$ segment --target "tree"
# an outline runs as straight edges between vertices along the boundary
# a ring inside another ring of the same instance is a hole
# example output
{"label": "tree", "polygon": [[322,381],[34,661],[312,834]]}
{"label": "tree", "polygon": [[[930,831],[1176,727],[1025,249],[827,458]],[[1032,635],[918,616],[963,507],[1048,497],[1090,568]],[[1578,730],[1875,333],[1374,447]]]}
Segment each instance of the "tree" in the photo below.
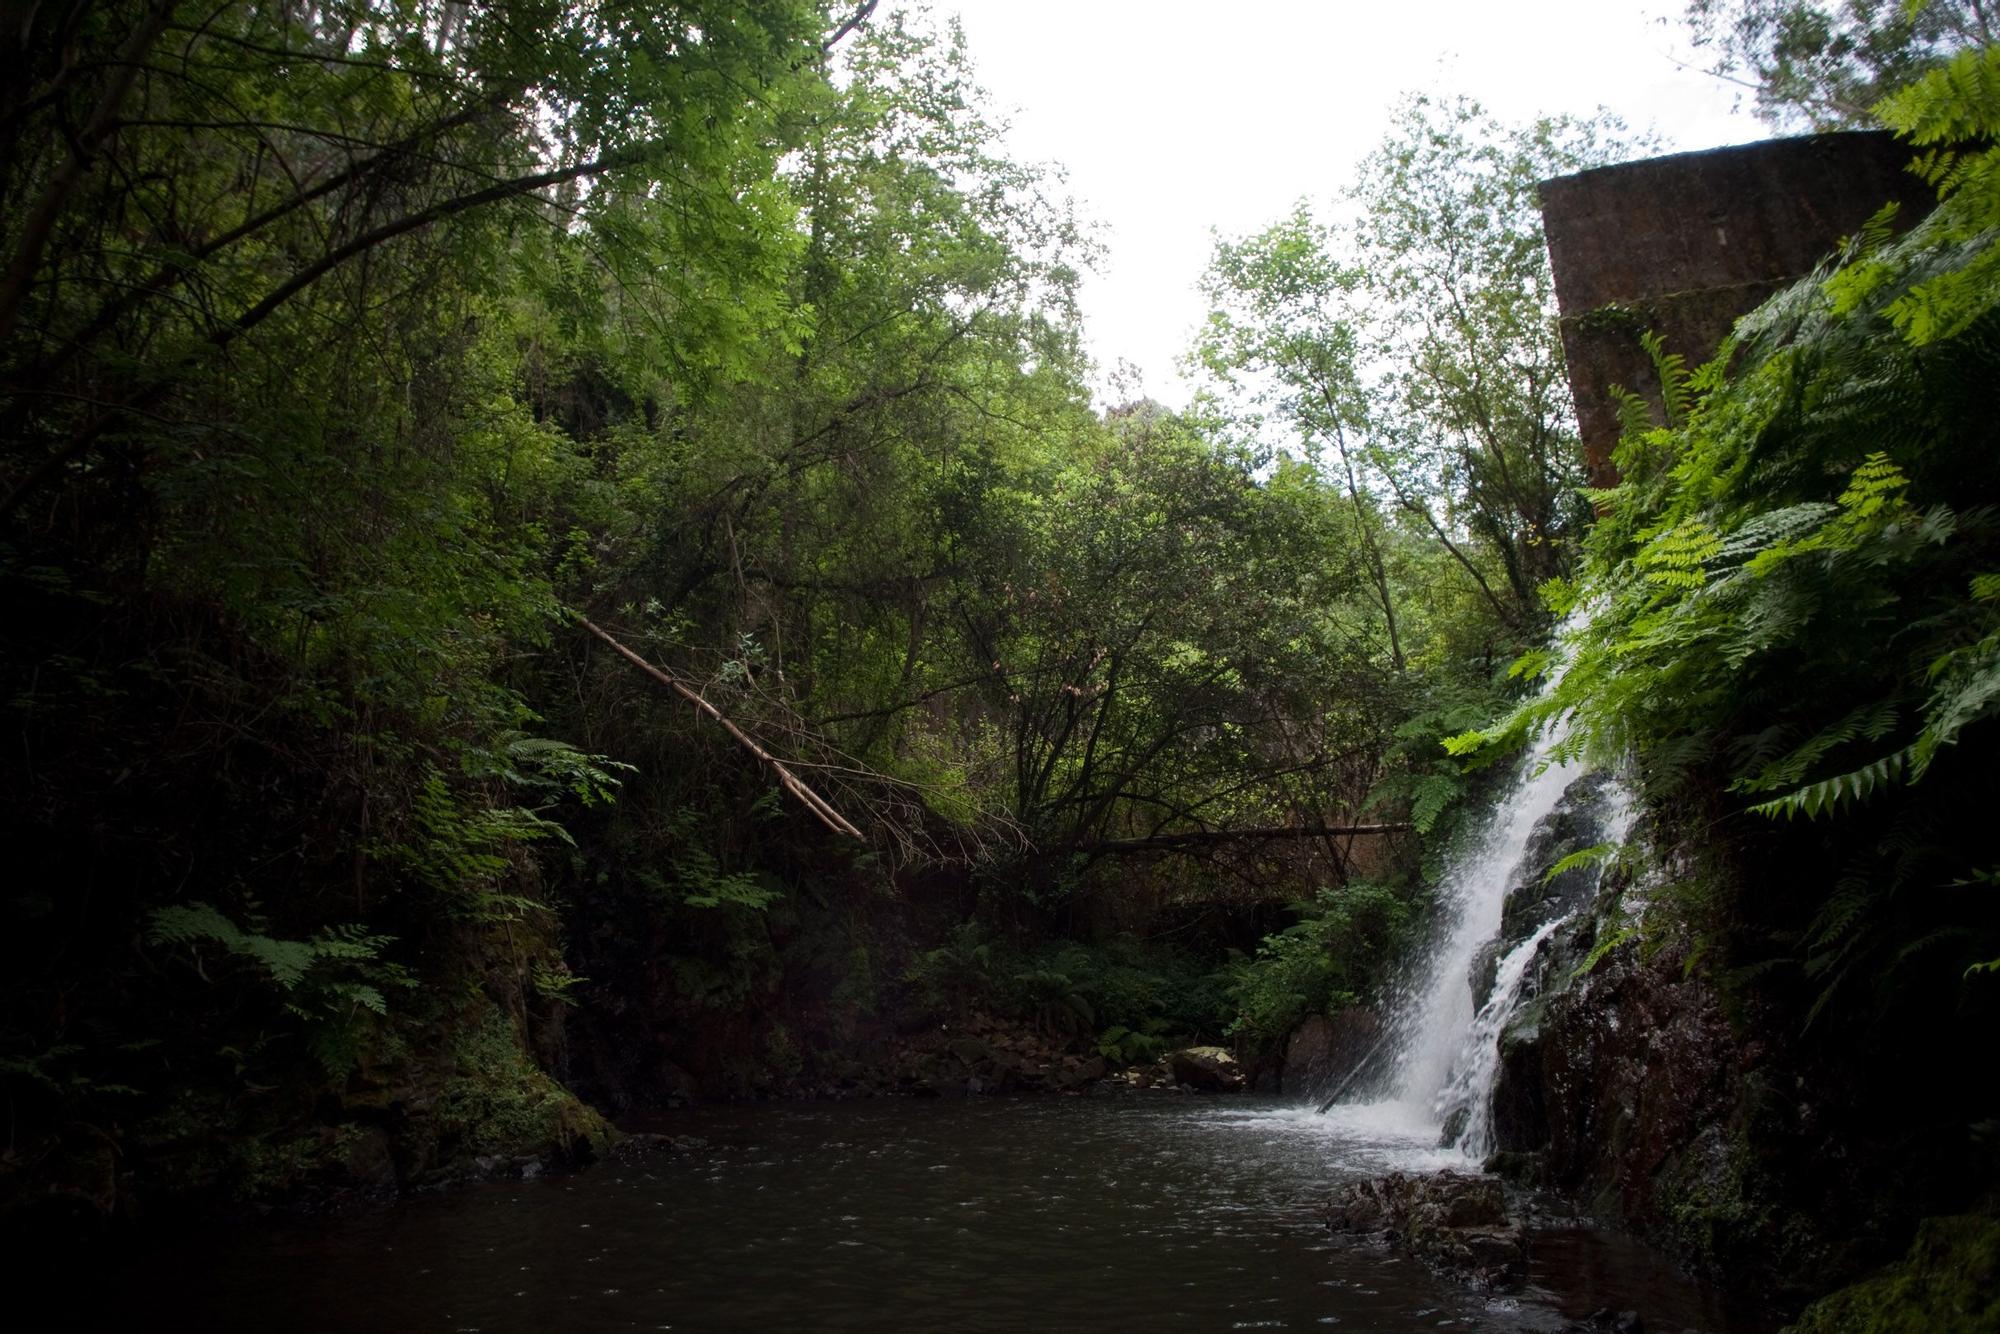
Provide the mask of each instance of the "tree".
{"label": "tree", "polygon": [[1684,17],[1697,47],[1714,53],[1713,73],[1748,86],[1754,92],[1757,114],[1775,127],[1788,130],[1828,130],[1874,126],[1873,107],[1880,98],[1940,64],[1954,52],[2000,39],[2000,12],[1990,0],[1689,0]]}
{"label": "tree", "polygon": [[1518,634],[1537,618],[1536,585],[1566,569],[1571,546],[1587,516],[1535,189],[1537,181],[1610,161],[1628,149],[1614,121],[1546,120],[1515,130],[1499,125],[1472,102],[1414,97],[1404,104],[1382,145],[1367,159],[1348,198],[1357,220],[1345,225],[1319,222],[1306,205],[1259,236],[1219,243],[1205,285],[1214,306],[1199,349],[1203,362],[1222,382],[1273,408],[1309,449],[1328,451],[1346,477],[1358,532],[1376,553],[1374,572],[1393,653],[1402,657],[1378,511],[1386,506],[1416,526],[1454,561],[1500,626]]}
{"label": "tree", "polygon": [[538,2],[495,10],[440,0],[411,8],[356,0],[302,8],[247,2],[196,12],[170,0],[63,11],[35,8],[6,34],[10,79],[0,171],[0,403],[11,449],[2,514],[78,467],[105,443],[196,385],[231,347],[336,279],[380,293],[428,283],[458,237],[492,242],[500,214],[508,227],[557,227],[637,195],[680,222],[690,246],[727,248],[735,237],[769,233],[768,194],[739,189],[766,136],[772,87],[816,55],[826,22],[811,3],[738,7],[724,13]]}

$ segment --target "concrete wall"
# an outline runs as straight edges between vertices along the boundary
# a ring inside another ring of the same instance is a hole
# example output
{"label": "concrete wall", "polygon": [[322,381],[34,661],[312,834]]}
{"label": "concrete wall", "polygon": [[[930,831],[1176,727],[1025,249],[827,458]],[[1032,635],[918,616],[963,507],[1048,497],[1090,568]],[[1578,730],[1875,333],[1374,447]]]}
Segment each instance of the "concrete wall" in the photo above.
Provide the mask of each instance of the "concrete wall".
{"label": "concrete wall", "polygon": [[1913,152],[1888,134],[1849,131],[1664,157],[1590,171],[1541,183],[1540,194],[1561,319],[1561,331],[1591,484],[1616,484],[1611,454],[1619,436],[1619,415],[1610,389],[1621,386],[1659,404],[1659,385],[1638,335],[1656,331],[1692,368],[1708,360],[1736,320],[1779,288],[1809,272],[1891,198],[1903,202],[1902,220],[1914,221],[1932,202],[1927,188],[1904,169]]}

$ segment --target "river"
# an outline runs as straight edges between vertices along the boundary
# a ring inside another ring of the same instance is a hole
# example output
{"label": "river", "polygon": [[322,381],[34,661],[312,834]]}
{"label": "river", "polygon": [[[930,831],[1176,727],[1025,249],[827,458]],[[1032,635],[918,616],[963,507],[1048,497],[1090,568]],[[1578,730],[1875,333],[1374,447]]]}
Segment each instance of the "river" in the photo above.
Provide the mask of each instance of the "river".
{"label": "river", "polygon": [[190,1233],[98,1268],[87,1303],[103,1327],[312,1331],[915,1330],[1002,1331],[1191,1329],[1551,1330],[1600,1308],[1638,1308],[1652,1333],[1726,1328],[1713,1300],[1630,1245],[1584,1231],[1553,1228],[1537,1237],[1529,1289],[1512,1297],[1471,1292],[1384,1248],[1332,1238],[1317,1216],[1330,1187],[1346,1177],[1455,1162],[1370,1107],[1338,1107],[1326,1118],[1301,1105],[1240,1097],[1139,1093],[1073,1097],[800,1104],[692,1109],[646,1127],[703,1138],[706,1147],[537,1179],[469,1185],[331,1217],[278,1216],[222,1233]]}

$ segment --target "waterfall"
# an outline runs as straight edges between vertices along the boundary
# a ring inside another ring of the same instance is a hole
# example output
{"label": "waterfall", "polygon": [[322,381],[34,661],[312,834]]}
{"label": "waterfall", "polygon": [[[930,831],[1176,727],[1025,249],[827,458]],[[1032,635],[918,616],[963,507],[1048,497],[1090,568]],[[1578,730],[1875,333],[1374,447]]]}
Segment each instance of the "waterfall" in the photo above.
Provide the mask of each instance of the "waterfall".
{"label": "waterfall", "polygon": [[[1538,950],[1568,919],[1567,913],[1545,921],[1498,958],[1488,998],[1475,1010],[1471,973],[1480,950],[1500,940],[1508,890],[1543,874],[1544,865],[1526,866],[1534,833],[1586,769],[1579,763],[1555,759],[1560,733],[1543,736],[1522,761],[1485,823],[1451,861],[1440,886],[1440,923],[1433,944],[1407,977],[1390,1009],[1390,1044],[1397,1055],[1385,1079],[1386,1098],[1368,1109],[1374,1119],[1392,1118],[1405,1134],[1440,1134],[1463,1155],[1481,1160],[1492,1146],[1492,1094],[1499,1067],[1499,1038],[1509,1019],[1532,993],[1529,984]],[[1613,782],[1606,789],[1604,841],[1623,841],[1632,819],[1630,798]]]}
{"label": "waterfall", "polygon": [[1520,1002],[1529,967],[1542,943],[1568,919],[1560,918],[1543,924],[1528,938],[1513,948],[1499,963],[1493,990],[1474,1018],[1443,1087],[1434,1098],[1434,1103],[1448,1122],[1461,1107],[1465,1112],[1465,1123],[1455,1142],[1468,1157],[1482,1160],[1492,1147],[1492,1093],[1498,1076],[1500,1033]]}
{"label": "waterfall", "polygon": [[1576,763],[1552,761],[1555,737],[1543,737],[1525,759],[1485,825],[1450,865],[1441,886],[1442,912],[1438,937],[1420,966],[1406,984],[1392,1019],[1398,1042],[1392,1099],[1439,1125],[1453,1108],[1443,1103],[1452,1088],[1454,1067],[1460,1065],[1476,1018],[1469,978],[1473,958],[1481,946],[1499,935],[1506,890],[1516,882],[1534,826],[1553,811],[1567,787],[1583,771]]}

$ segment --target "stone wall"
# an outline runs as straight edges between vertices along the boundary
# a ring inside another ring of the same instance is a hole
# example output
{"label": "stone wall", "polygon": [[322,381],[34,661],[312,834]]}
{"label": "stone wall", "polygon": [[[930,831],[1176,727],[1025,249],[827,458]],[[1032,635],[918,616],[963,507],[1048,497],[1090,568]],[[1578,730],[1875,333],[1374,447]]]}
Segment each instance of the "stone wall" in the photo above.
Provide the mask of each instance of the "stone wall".
{"label": "stone wall", "polygon": [[1541,183],[1540,190],[1568,372],[1592,486],[1616,484],[1611,457],[1621,422],[1612,389],[1619,386],[1660,404],[1659,384],[1639,336],[1652,330],[1691,367],[1706,362],[1737,320],[1781,287],[1812,271],[1889,200],[1898,201],[1905,222],[1920,217],[1931,201],[1925,186],[1905,170],[1912,150],[1885,133],[1843,132],[1669,156],[1589,171]]}

